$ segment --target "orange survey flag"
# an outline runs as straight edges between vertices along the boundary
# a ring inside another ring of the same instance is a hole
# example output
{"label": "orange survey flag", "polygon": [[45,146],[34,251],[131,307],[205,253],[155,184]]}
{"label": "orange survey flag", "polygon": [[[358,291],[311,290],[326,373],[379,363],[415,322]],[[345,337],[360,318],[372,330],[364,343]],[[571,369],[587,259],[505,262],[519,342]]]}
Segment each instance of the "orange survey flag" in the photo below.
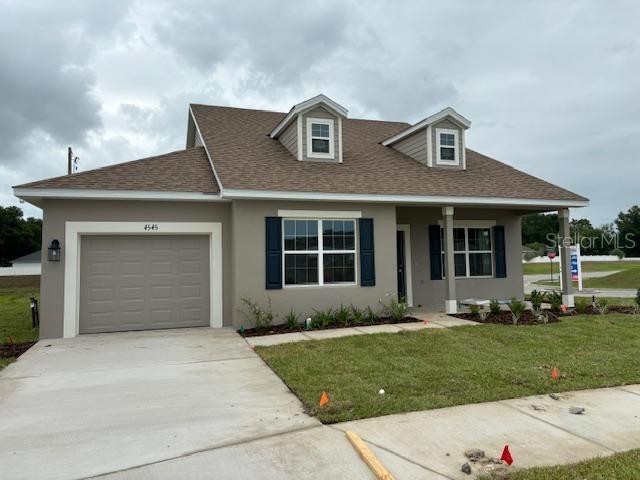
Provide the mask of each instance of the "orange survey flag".
{"label": "orange survey flag", "polygon": [[509,465],[513,464],[513,459],[510,453],[508,445],[505,445],[501,457],[501,459]]}
{"label": "orange survey flag", "polygon": [[327,393],[323,391],[321,396],[320,399],[319,404],[321,407],[325,405],[330,403],[330,401],[329,397]]}
{"label": "orange survey flag", "polygon": [[551,374],[551,378],[554,380],[557,380],[559,376],[559,372],[556,366],[552,370]]}

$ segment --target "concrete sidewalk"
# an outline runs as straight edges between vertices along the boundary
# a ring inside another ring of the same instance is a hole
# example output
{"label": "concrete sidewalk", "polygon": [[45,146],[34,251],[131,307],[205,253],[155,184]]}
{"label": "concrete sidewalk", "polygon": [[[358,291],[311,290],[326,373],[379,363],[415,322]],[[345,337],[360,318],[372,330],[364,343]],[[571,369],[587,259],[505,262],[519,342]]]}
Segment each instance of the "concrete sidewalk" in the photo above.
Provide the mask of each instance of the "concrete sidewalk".
{"label": "concrete sidewalk", "polygon": [[345,328],[338,328],[279,334],[267,335],[252,337],[245,337],[246,342],[252,346],[268,346],[286,343],[310,340],[319,340],[349,336],[368,334],[385,333],[397,333],[403,331],[408,331],[419,330],[427,328],[431,329],[436,328],[448,328],[456,326],[479,325],[479,323],[473,321],[456,318],[442,313],[434,313],[416,312],[409,315],[420,320],[419,322],[374,325]]}
{"label": "concrete sidewalk", "polygon": [[[499,457],[504,446],[508,445],[515,461],[511,469],[574,463],[597,456],[603,456],[640,447],[640,385],[563,393],[557,401],[546,395],[387,416],[338,424],[332,427],[342,431],[351,430],[360,435],[367,443],[420,467],[427,472],[422,478],[466,479],[471,477],[461,472],[461,467],[467,460],[464,456],[465,450],[476,448],[483,449],[488,457]],[[579,416],[568,411],[573,406],[586,408],[585,413]],[[471,462],[474,476],[481,472],[481,468]],[[397,478],[403,478],[398,471]]]}

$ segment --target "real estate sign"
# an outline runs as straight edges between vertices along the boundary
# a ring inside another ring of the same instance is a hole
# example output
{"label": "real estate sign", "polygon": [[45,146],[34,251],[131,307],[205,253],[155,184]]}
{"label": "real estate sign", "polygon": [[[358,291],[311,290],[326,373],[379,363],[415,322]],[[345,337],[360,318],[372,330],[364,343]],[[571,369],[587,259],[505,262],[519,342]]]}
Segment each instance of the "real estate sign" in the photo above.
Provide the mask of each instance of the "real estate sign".
{"label": "real estate sign", "polygon": [[582,289],[582,272],[580,258],[580,245],[572,245],[570,248],[570,255],[571,275],[572,281],[578,281],[578,290],[581,291]]}

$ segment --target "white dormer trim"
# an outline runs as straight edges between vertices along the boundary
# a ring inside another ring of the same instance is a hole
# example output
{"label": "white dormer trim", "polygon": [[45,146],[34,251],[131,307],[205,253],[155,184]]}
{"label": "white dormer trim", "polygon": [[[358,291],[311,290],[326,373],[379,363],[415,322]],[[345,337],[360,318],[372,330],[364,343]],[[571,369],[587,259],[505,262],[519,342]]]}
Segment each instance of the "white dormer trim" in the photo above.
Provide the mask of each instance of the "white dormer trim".
{"label": "white dormer trim", "polygon": [[302,117],[300,114],[297,118],[297,158],[300,162],[304,159],[302,138],[303,132],[303,124]]}
{"label": "white dormer trim", "polygon": [[[459,136],[460,132],[454,129],[440,128],[435,128],[436,140],[436,165],[456,166],[460,166],[461,162],[460,155],[459,140]],[[446,148],[454,148],[454,160],[447,160],[441,158],[441,143],[440,134],[450,134],[454,136],[454,146],[445,145]]]}
{"label": "white dormer trim", "polygon": [[426,129],[426,137],[427,159],[427,166],[432,168],[433,164],[433,156],[432,133],[432,129],[431,125],[428,125]]}
{"label": "white dormer trim", "polygon": [[327,107],[340,117],[348,117],[348,110],[342,106],[327,97],[323,93],[310,99],[300,103],[294,106],[278,125],[274,128],[270,134],[270,138],[277,138],[278,136],[299,113],[312,108],[317,105],[322,104]]}
{"label": "white dormer trim", "polygon": [[[331,159],[335,159],[335,148],[334,125],[334,120],[332,119],[307,117],[306,122],[306,130],[307,158]],[[326,139],[329,143],[329,153],[313,152],[312,145],[312,124],[317,124],[328,125],[329,129],[329,137]]]}
{"label": "white dormer trim", "polygon": [[463,116],[458,113],[451,107],[447,107],[439,112],[423,120],[382,142],[382,145],[387,146],[391,145],[409,136],[419,130],[435,123],[445,118],[449,118],[461,127],[461,128],[466,129],[470,128],[471,122]]}

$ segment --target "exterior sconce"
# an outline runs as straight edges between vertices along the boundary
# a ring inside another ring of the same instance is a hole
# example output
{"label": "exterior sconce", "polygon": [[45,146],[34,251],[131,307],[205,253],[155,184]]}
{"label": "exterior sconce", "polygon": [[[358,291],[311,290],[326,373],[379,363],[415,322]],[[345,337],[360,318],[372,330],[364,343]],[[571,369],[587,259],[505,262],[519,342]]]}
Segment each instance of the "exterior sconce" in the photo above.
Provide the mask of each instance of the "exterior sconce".
{"label": "exterior sconce", "polygon": [[57,239],[53,239],[55,240],[52,240],[50,245],[48,249],[48,260],[54,262],[59,262],[60,260],[60,256],[61,248],[60,243]]}

